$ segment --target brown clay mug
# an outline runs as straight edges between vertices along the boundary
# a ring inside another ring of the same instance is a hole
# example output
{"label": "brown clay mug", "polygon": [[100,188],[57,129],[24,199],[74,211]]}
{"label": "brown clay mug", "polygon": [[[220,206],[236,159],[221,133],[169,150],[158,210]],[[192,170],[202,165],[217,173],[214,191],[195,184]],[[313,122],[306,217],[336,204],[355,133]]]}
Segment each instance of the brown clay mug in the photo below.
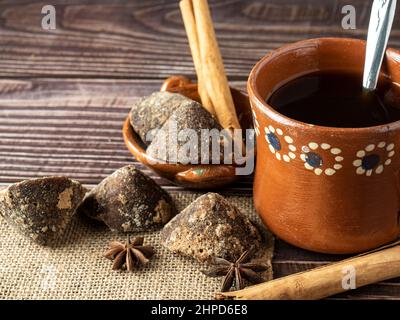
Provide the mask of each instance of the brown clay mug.
{"label": "brown clay mug", "polygon": [[[362,74],[364,60],[365,42],[360,40],[337,38],[321,38],[307,40],[285,46],[269,54],[256,64],[248,79],[248,91],[252,106],[257,138],[257,161],[254,186],[254,197],[255,207],[265,223],[277,236],[290,243],[303,248],[324,253],[354,253],[380,246],[397,238],[400,234],[400,179],[399,175],[400,163],[400,121],[378,126],[362,128],[335,128],[312,125],[291,119],[281,114],[265,102],[275,90],[292,79],[315,71],[352,72]],[[392,82],[400,83],[400,52],[388,48],[380,77],[389,77]],[[379,162],[372,168],[363,168],[363,159],[371,154],[379,157]],[[314,167],[308,164],[308,152],[313,152],[323,160],[321,167]]]}

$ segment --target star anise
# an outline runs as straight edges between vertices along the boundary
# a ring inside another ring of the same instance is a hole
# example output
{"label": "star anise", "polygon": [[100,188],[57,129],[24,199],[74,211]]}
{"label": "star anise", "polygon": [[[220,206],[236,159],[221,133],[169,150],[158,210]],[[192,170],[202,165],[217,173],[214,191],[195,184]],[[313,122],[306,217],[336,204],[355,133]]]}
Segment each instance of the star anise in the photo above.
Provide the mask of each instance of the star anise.
{"label": "star anise", "polygon": [[104,253],[104,257],[113,260],[112,270],[122,269],[126,269],[131,272],[134,271],[135,264],[139,264],[143,265],[149,262],[149,259],[154,255],[154,251],[153,247],[149,246],[143,246],[144,238],[142,237],[135,237],[131,240],[129,236],[125,244],[118,241],[112,241],[110,244],[110,249]]}
{"label": "star anise", "polygon": [[245,286],[245,279],[250,283],[257,284],[265,281],[262,276],[257,273],[260,272],[267,271],[268,267],[266,264],[258,262],[248,262],[251,255],[251,251],[247,250],[242,254],[236,262],[231,262],[225,259],[219,257],[215,257],[212,262],[212,267],[208,270],[203,272],[207,275],[212,277],[225,276],[222,286],[221,291],[226,292],[230,290],[233,286],[237,290],[242,290]]}

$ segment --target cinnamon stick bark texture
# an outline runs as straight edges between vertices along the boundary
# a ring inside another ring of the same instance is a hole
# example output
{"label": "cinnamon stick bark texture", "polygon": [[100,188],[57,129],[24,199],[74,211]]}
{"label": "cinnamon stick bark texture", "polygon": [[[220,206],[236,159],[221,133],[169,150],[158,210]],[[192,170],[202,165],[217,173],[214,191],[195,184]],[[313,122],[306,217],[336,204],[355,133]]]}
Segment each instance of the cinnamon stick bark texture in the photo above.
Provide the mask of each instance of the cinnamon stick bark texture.
{"label": "cinnamon stick bark texture", "polygon": [[208,5],[207,0],[197,0],[193,2],[193,6],[196,24],[202,63],[206,66],[203,68],[207,89],[212,101],[218,120],[223,128],[230,129],[228,128],[239,129],[240,127],[225,71],[220,51],[218,45]]}
{"label": "cinnamon stick bark texture", "polygon": [[343,284],[344,278],[348,271],[355,270],[355,276],[356,288],[393,278],[400,276],[400,245],[396,244],[394,247],[344,260],[343,261],[308,271],[284,277],[238,291],[234,292],[218,293],[216,299],[239,299],[262,300],[311,300],[320,299],[349,290]]}
{"label": "cinnamon stick bark texture", "polygon": [[196,24],[193,9],[192,0],[182,0],[180,3],[180,8],[189,43],[194,64],[198,80],[198,89],[202,104],[210,113],[216,116],[215,110],[213,106],[206,87],[206,80],[202,66],[199,42],[197,34]]}

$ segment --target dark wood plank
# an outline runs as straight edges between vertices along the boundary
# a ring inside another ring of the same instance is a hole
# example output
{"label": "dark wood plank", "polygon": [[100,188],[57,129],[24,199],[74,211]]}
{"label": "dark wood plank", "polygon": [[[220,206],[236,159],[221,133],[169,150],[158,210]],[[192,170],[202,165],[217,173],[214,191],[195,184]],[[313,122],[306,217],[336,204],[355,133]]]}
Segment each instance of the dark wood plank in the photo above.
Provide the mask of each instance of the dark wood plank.
{"label": "dark wood plank", "polygon": [[[133,162],[147,173],[152,175],[160,184],[170,189],[178,189],[169,182],[153,174],[139,163],[133,159],[124,144],[121,131],[123,122],[127,115],[133,102],[139,97],[160,89],[161,81],[119,80],[84,80],[26,79],[24,80],[0,80],[0,183],[6,184],[27,178],[61,174],[77,179],[88,185],[93,185],[120,167]],[[251,193],[252,181],[250,177],[245,177],[227,191]],[[235,85],[242,88],[245,82],[239,82]]]}
{"label": "dark wood plank", "polygon": [[[159,1],[154,0],[138,1],[116,0],[55,0],[51,2],[57,8],[57,31],[46,31],[41,28],[41,12],[43,1],[9,0],[0,2],[0,77],[42,76],[137,78],[164,78],[173,74],[193,75],[194,71],[180,14],[177,0]],[[370,2],[362,0],[305,0],[301,1],[287,0],[210,0],[213,17],[228,75],[233,79],[245,79],[255,62],[269,51],[284,44],[311,37],[330,36],[365,37],[369,11]],[[342,30],[341,25],[342,14],[340,9],[347,4],[355,5],[358,17],[356,30]],[[395,18],[395,26],[390,40],[393,47],[400,47],[400,20]]]}

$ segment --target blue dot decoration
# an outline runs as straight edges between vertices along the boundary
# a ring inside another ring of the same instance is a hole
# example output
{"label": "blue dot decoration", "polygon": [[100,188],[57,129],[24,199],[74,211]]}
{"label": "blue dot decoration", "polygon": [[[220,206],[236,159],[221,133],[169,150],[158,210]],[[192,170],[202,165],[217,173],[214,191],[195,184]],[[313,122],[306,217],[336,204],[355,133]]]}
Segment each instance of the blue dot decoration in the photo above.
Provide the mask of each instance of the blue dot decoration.
{"label": "blue dot decoration", "polygon": [[311,167],[316,168],[317,168],[321,167],[323,163],[322,158],[321,156],[316,153],[312,152],[308,152],[306,155],[306,160],[305,158],[306,163],[308,163]]}
{"label": "blue dot decoration", "polygon": [[279,139],[275,134],[270,132],[270,133],[267,134],[268,141],[273,148],[277,151],[280,151],[282,147]]}
{"label": "blue dot decoration", "polygon": [[362,162],[361,167],[365,170],[370,170],[374,168],[379,164],[380,160],[380,159],[379,155],[375,154],[369,154],[371,155],[367,155],[362,158]]}

